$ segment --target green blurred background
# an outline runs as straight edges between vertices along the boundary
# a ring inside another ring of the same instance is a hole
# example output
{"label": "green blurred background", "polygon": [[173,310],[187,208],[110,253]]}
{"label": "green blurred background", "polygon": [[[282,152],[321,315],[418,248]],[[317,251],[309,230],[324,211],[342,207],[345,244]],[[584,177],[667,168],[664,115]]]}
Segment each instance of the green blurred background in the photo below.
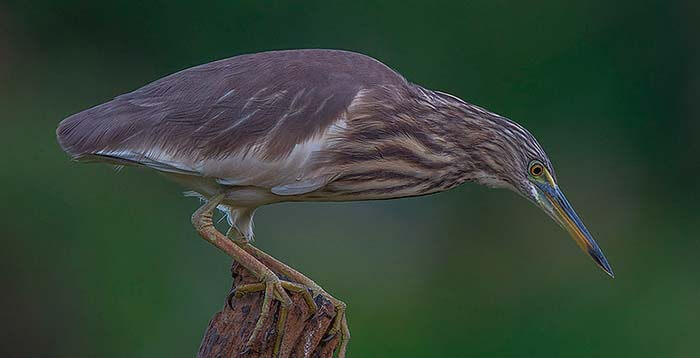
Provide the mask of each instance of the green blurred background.
{"label": "green blurred background", "polygon": [[188,220],[199,202],[179,196],[183,189],[144,169],[127,168],[117,174],[110,166],[73,164],[56,144],[54,130],[60,119],[180,69],[237,54],[284,48],[342,48],[373,55],[423,86],[449,92],[520,122],[538,137],[556,166],[560,184],[604,250],[617,275],[614,281],[601,272],[547,216],[514,194],[468,184],[444,194],[392,201],[348,203],[283,204],[262,208],[256,217],[257,245],[309,275],[347,304],[352,337],[349,353],[352,357],[472,356],[477,357],[700,357],[700,253],[698,200],[700,167],[698,2],[639,1],[537,2],[509,1],[402,2],[303,2],[49,1],[4,1],[0,2],[0,210],[1,352],[3,356],[193,357],[211,315],[221,308],[230,284],[229,259],[197,237]]}

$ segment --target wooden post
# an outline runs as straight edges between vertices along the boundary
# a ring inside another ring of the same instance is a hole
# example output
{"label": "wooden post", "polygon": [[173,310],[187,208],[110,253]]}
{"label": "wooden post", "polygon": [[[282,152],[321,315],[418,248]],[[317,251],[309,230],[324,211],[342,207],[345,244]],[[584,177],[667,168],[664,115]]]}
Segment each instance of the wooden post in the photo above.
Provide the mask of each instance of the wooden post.
{"label": "wooden post", "polygon": [[[263,299],[263,293],[253,293],[234,300],[231,309],[225,302],[223,309],[215,314],[211,320],[200,345],[198,354],[199,358],[238,357],[254,358],[263,357],[272,357],[277,333],[276,329],[279,312],[279,302],[273,303],[271,315],[258,337],[250,347],[244,347],[259,317]],[[335,315],[335,311],[332,303],[320,296],[315,298],[318,309],[317,314],[310,316],[302,295],[289,293],[294,304],[289,311],[279,357],[309,357],[332,358],[334,350],[339,343],[339,336],[328,337],[327,333]],[[243,267],[234,262],[231,269],[234,281],[233,286],[249,283],[255,283],[256,279]]]}

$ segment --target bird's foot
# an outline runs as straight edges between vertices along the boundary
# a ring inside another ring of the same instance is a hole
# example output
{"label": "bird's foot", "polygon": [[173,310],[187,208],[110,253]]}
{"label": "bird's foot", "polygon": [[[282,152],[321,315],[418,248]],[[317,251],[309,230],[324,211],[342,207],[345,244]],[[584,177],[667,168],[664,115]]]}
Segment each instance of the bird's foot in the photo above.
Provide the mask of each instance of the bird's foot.
{"label": "bird's foot", "polygon": [[348,344],[351,337],[345,313],[346,311],[346,303],[335,298],[317,286],[320,290],[319,294],[332,303],[335,309],[336,314],[333,321],[331,328],[323,339],[323,341],[328,341],[339,335],[339,344],[337,350],[338,354],[338,358],[344,358],[346,354]]}
{"label": "bird's foot", "polygon": [[284,332],[287,315],[289,309],[292,304],[292,301],[286,291],[302,294],[311,315],[316,313],[317,307],[307,287],[296,283],[280,280],[274,273],[269,272],[262,282],[256,283],[239,285],[230,292],[227,301],[229,307],[233,309],[233,302],[234,298],[239,298],[247,294],[259,292],[264,292],[264,297],[260,315],[253,330],[246,344],[249,349],[257,339],[263,327],[271,312],[271,304],[273,300],[280,301],[280,308],[276,331],[277,333],[275,343],[273,350],[273,356],[277,357],[279,352]]}
{"label": "bird's foot", "polygon": [[[350,333],[346,317],[346,304],[327,293],[326,291],[312,280],[302,274],[289,266],[250,244],[250,240],[241,235],[236,229],[232,228],[227,233],[227,237],[268,267],[276,272],[280,273],[284,277],[297,282],[293,283],[288,281],[279,281],[281,282],[309,289],[311,290],[311,297],[315,298],[320,295],[333,304],[336,313],[330,329],[323,339],[326,342],[339,335],[339,345],[337,346],[338,358],[345,358],[347,349],[350,338]],[[295,292],[292,288],[287,290]],[[306,295],[304,299],[308,301]]]}

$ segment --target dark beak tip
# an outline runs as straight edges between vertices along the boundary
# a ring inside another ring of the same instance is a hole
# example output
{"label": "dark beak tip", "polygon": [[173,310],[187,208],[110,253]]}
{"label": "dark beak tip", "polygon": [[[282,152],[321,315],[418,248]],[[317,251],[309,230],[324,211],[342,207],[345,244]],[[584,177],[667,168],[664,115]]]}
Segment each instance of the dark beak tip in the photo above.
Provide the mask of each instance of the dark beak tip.
{"label": "dark beak tip", "polygon": [[608,262],[602,254],[598,255],[592,255],[595,260],[595,261],[601,269],[607,273],[610,278],[615,278],[615,272],[613,272],[612,268]]}
{"label": "dark beak tip", "polygon": [[612,268],[609,264],[607,260],[600,250],[601,249],[595,248],[597,249],[591,250],[589,251],[589,255],[593,258],[597,265],[607,274],[612,278],[616,278]]}

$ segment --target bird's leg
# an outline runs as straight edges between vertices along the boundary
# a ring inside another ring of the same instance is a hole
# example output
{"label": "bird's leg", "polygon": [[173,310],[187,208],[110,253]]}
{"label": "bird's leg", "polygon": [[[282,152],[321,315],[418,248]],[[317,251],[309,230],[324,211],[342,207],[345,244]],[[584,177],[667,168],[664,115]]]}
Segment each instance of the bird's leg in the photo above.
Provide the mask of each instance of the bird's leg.
{"label": "bird's leg", "polygon": [[223,251],[248,270],[262,282],[256,284],[244,285],[238,288],[237,294],[241,295],[247,293],[264,291],[264,297],[261,312],[253,331],[247,343],[249,348],[262,329],[265,322],[269,316],[272,300],[280,301],[280,311],[277,328],[277,337],[274,349],[274,356],[278,355],[288,310],[293,303],[285,289],[296,292],[306,293],[305,298],[312,314],[316,311],[316,306],[306,288],[297,284],[280,280],[272,271],[252,255],[239,246],[235,244],[214,227],[212,219],[214,209],[220,204],[226,194],[221,193],[213,197],[193,214],[192,222],[200,236]]}
{"label": "bird's leg", "polygon": [[314,297],[321,295],[333,304],[336,312],[332,326],[328,334],[329,339],[340,333],[340,344],[338,348],[338,357],[343,358],[347,349],[347,345],[350,339],[350,334],[345,314],[346,310],[346,304],[327,293],[322,287],[306,276],[282,262],[252,245],[249,241],[232,228],[227,232],[227,236],[244,250],[271,269],[287,277],[287,278],[311,289]]}

